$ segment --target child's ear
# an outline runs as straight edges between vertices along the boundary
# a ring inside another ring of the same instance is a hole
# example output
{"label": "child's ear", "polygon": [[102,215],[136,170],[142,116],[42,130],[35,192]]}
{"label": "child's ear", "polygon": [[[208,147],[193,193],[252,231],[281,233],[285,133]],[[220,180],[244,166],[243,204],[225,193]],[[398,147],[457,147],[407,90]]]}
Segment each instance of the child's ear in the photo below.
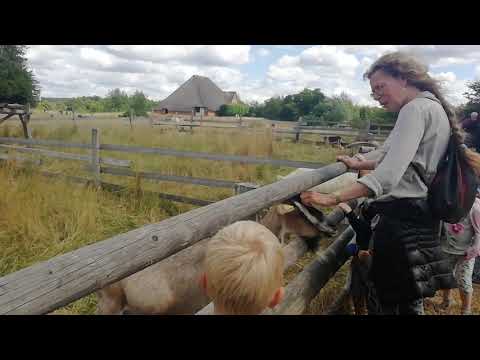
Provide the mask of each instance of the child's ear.
{"label": "child's ear", "polygon": [[206,295],[207,293],[207,278],[206,273],[202,273],[201,277],[200,278],[200,286],[202,290],[203,290]]}
{"label": "child's ear", "polygon": [[283,299],[285,294],[285,290],[284,287],[279,287],[275,292],[268,306],[271,308],[273,308],[280,303]]}

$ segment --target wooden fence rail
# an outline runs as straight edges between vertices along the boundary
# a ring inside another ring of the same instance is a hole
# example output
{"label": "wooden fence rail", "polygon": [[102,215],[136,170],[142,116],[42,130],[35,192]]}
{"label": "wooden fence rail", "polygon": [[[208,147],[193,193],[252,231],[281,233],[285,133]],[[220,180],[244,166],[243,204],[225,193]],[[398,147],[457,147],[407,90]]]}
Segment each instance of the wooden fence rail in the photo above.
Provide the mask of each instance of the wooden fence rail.
{"label": "wooden fence rail", "polygon": [[0,278],[0,314],[44,314],[52,311],[136,272],[173,254],[207,237],[211,236],[226,225],[253,215],[264,208],[292,197],[319,184],[345,173],[347,169],[343,163],[335,163],[307,173],[281,180],[277,182],[179,215],[154,224],[151,224],[56,257],[4,276]]}
{"label": "wooden fence rail", "polygon": [[[198,206],[203,206],[208,205],[214,203],[214,201],[205,200],[192,198],[179,195],[170,194],[151,191],[146,190],[142,190],[143,194],[156,196],[162,199],[190,204]],[[81,177],[67,175],[45,171],[36,171],[41,175],[47,177],[56,178],[60,178],[77,183],[86,184],[92,183],[92,180]],[[105,182],[101,181],[100,185],[103,189],[113,192],[129,191],[130,187]]]}
{"label": "wooden fence rail", "polygon": [[0,143],[9,144],[37,145],[56,147],[75,148],[88,149],[92,148],[90,144],[72,143],[68,143],[60,141],[52,140],[28,139],[0,137]]}
{"label": "wooden fence rail", "polygon": [[[0,137],[0,148],[50,157],[71,160],[85,161],[91,163],[84,168],[90,172],[95,186],[101,186],[101,173],[106,174],[120,176],[140,177],[144,179],[159,181],[166,181],[215,187],[234,188],[238,182],[226,180],[207,179],[184,176],[169,175],[150,172],[137,172],[117,167],[128,167],[132,166],[132,161],[109,158],[100,156],[101,150],[132,153],[151,154],[165,156],[221,161],[238,162],[244,164],[261,164],[275,166],[283,166],[297,168],[317,169],[325,165],[324,164],[313,162],[253,157],[248,156],[216,154],[200,152],[184,151],[161,148],[155,148],[109,144],[101,144],[100,139],[100,132],[96,129],[92,129],[91,144],[68,143],[54,140],[25,139]],[[7,144],[35,145],[57,147],[78,148],[90,150],[90,155],[67,153],[29,147],[12,146]],[[15,155],[2,155],[1,159],[15,158],[20,162],[28,159]],[[110,165],[116,167],[104,167],[100,165]],[[185,198],[192,205],[192,199]],[[180,196],[175,199],[181,201],[182,197]]]}
{"label": "wooden fence rail", "polygon": [[247,164],[266,164],[276,166],[282,166],[298,168],[301,167],[315,169],[326,165],[321,163],[289,160],[285,160],[266,158],[262,158],[237,155],[227,155],[198,152],[184,151],[160,148],[156,148],[133,146],[102,144],[100,146],[100,150],[118,151],[122,152],[152,154],[179,157],[202,159],[211,160],[224,161],[239,162]]}
{"label": "wooden fence rail", "polygon": [[[291,134],[296,136],[297,142],[301,134],[314,134],[328,136],[345,136],[358,137],[362,136],[362,132],[353,130],[332,129],[324,130],[315,130],[293,129],[277,129],[273,132],[276,134]],[[379,141],[384,141],[386,138],[386,136],[378,135],[368,135],[372,140]]]}
{"label": "wooden fence rail", "polygon": [[285,296],[281,304],[271,310],[264,311],[264,314],[280,314],[289,315],[296,314],[298,315],[304,313],[308,305],[329,280],[345,262],[348,258],[345,248],[353,237],[354,233],[353,229],[349,226],[324,252],[320,254],[318,258],[311,263],[298,275],[288,284],[285,290]]}
{"label": "wooden fence rail", "polygon": [[[276,166],[282,166],[298,168],[300,167],[316,169],[326,165],[321,163],[278,159],[252,157],[248,156],[215,154],[200,152],[182,151],[169,149],[133,146],[106,144],[100,144],[99,150],[117,151],[121,152],[150,154],[179,157],[223,161],[239,162],[249,164],[266,164]],[[67,143],[59,141],[30,139],[10,138],[0,137],[0,143],[9,144],[40,145],[55,147],[63,147],[89,149],[92,150],[92,144]]]}
{"label": "wooden fence rail", "polygon": [[[31,153],[40,155],[52,158],[56,158],[68,160],[73,160],[91,162],[91,156],[79,154],[58,152],[47,150],[45,149],[29,148],[7,145],[0,144],[0,149],[11,150],[22,153]],[[115,159],[111,158],[101,157],[99,163],[108,165],[124,167],[131,167],[132,161],[128,160]]]}
{"label": "wooden fence rail", "polygon": [[145,172],[138,172],[126,169],[106,167],[101,167],[100,169],[101,173],[113,175],[129,176],[134,177],[140,177],[144,179],[159,181],[165,181],[181,183],[187,183],[191,184],[208,186],[212,187],[231,188],[235,187],[236,182],[232,181],[223,180],[207,179],[183,176],[167,175],[162,175],[157,173]]}

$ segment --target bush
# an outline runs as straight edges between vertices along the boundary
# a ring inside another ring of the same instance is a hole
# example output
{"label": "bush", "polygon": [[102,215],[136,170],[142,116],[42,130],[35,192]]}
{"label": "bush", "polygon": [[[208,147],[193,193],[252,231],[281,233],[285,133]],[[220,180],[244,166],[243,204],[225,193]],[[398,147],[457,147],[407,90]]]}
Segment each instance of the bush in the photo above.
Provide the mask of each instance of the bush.
{"label": "bush", "polygon": [[219,110],[217,112],[217,116],[235,116],[237,115],[242,116],[246,115],[249,111],[250,109],[248,105],[240,104],[225,104],[220,106]]}

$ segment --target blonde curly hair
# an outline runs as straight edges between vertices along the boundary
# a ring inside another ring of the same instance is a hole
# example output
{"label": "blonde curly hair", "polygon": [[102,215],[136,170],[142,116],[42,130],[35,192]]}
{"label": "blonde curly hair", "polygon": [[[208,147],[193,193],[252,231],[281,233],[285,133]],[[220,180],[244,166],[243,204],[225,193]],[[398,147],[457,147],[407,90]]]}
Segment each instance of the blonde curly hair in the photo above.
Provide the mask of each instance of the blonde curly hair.
{"label": "blonde curly hair", "polygon": [[404,52],[392,52],[384,55],[377,59],[363,75],[364,79],[369,79],[376,72],[380,70],[393,77],[405,79],[409,85],[413,86],[421,91],[428,91],[435,95],[440,102],[447,115],[455,142],[460,149],[460,153],[473,169],[478,176],[480,176],[480,155],[474,151],[464,146],[465,134],[459,125],[455,112],[451,106],[446,100],[442,94],[440,81],[431,77],[428,72],[428,66],[424,64],[412,55]]}

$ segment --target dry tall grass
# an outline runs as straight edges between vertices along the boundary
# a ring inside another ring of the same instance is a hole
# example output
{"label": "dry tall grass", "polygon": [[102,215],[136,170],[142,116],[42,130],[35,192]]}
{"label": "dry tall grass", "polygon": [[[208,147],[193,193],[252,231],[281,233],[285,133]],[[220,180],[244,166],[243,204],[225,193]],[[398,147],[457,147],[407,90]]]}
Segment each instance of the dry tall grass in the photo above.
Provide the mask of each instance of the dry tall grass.
{"label": "dry tall grass", "polygon": [[[129,190],[119,194],[113,194],[57,179],[45,178],[35,173],[33,167],[19,171],[13,162],[0,165],[0,276],[7,274],[52,257],[136,228],[146,224],[159,221],[194,208],[189,205],[165,201],[143,193],[140,189],[183,195],[199,199],[218,200],[232,196],[232,190],[166,182],[159,183],[131,178],[102,175],[102,180],[128,186]],[[137,121],[132,132],[127,121],[117,118],[72,121],[64,119],[37,119],[33,117],[31,124],[33,137],[39,139],[59,140],[72,143],[90,143],[91,127],[99,128],[102,143],[155,147],[192,151],[253,156],[329,163],[335,160],[336,150],[331,148],[320,149],[311,145],[297,144],[273,138],[271,131],[267,128],[262,132],[249,132],[233,129],[195,129],[193,134],[179,132],[157,126],[151,127],[148,121]],[[294,169],[263,165],[252,165],[215,161],[102,151],[102,156],[133,160],[133,169],[167,174],[251,182],[263,184],[274,182],[277,175],[284,175]],[[70,175],[90,177],[89,173],[82,169],[85,163],[44,158],[43,169]],[[90,295],[56,311],[61,314],[92,314],[96,305],[95,296]],[[21,125],[13,121],[0,126],[0,137],[23,137]],[[81,149],[47,148],[63,152],[89,153]]]}

